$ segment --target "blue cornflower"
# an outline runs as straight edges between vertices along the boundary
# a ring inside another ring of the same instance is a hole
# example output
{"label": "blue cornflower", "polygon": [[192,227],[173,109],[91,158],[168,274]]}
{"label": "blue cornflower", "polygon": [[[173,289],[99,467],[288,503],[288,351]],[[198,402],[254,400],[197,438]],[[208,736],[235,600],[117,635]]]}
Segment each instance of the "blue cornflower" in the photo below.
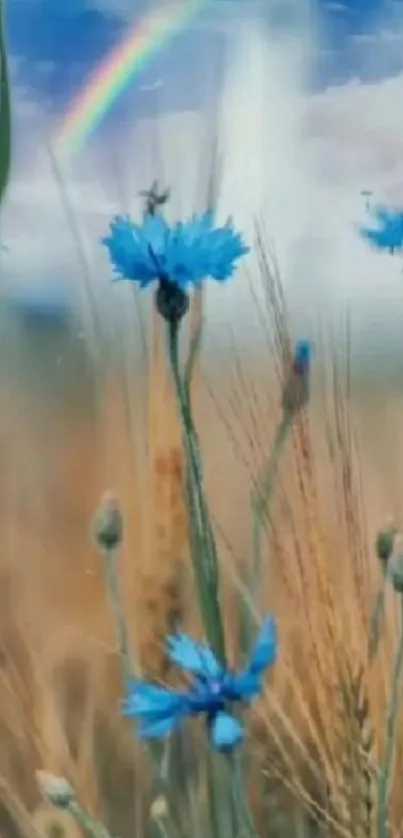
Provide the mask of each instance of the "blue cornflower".
{"label": "blue cornflower", "polygon": [[392,253],[403,248],[403,213],[396,210],[388,210],[381,207],[371,209],[371,214],[378,226],[376,229],[364,227],[360,227],[360,234],[364,238],[379,250],[387,250]]}
{"label": "blue cornflower", "polygon": [[161,215],[147,215],[141,225],[134,224],[129,217],[115,217],[110,226],[110,235],[104,238],[103,242],[108,249],[113,268],[118,278],[125,278],[136,282],[142,287],[146,287],[155,280],[163,279],[175,285],[183,291],[187,291],[191,287],[200,287],[205,278],[210,277],[218,281],[224,281],[231,277],[235,269],[236,262],[249,251],[240,234],[236,232],[229,221],[224,227],[214,227],[215,218],[213,213],[208,212],[183,223],[179,222],[170,227]]}
{"label": "blue cornflower", "polygon": [[214,747],[220,750],[228,750],[239,744],[244,739],[244,728],[231,712],[232,704],[238,702],[249,702],[262,692],[262,678],[264,671],[275,663],[277,656],[277,631],[275,621],[270,616],[264,622],[246,668],[237,674],[221,665],[208,647],[197,643],[184,633],[168,638],[168,654],[172,662],[193,678],[189,689],[177,691],[134,680],[124,705],[124,716],[138,720],[140,739],[162,738],[170,734],[185,718],[194,717],[202,714],[206,716]]}

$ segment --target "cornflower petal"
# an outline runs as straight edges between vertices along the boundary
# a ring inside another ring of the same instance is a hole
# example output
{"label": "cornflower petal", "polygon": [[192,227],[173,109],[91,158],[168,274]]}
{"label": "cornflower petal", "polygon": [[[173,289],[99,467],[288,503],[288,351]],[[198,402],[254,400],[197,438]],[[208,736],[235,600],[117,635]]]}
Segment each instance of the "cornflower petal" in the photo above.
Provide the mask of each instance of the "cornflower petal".
{"label": "cornflower petal", "polygon": [[214,680],[219,678],[223,675],[223,670],[210,649],[206,646],[198,643],[183,632],[175,636],[168,637],[167,642],[167,649],[170,660],[184,671],[189,673],[198,678],[205,680]]}
{"label": "cornflower petal", "polygon": [[211,736],[214,747],[218,750],[225,750],[230,749],[238,745],[243,741],[245,734],[244,728],[241,723],[237,721],[234,717],[224,712],[220,712],[216,714],[211,727]]}
{"label": "cornflower petal", "polygon": [[374,221],[378,223],[378,228],[360,227],[360,235],[379,249],[384,249],[392,251],[403,248],[403,213],[398,211],[390,210],[383,207],[379,207],[371,209],[371,215]]}
{"label": "cornflower petal", "polygon": [[254,647],[251,654],[249,663],[246,670],[247,674],[254,676],[259,676],[268,668],[274,665],[277,659],[278,649],[278,637],[276,621],[271,617],[267,617],[264,621]]}
{"label": "cornflower petal", "polygon": [[185,291],[190,286],[199,287],[206,278],[210,277],[219,281],[224,281],[233,275],[237,261],[249,251],[239,234],[234,229],[231,222],[220,228],[214,228],[215,218],[214,213],[206,213],[185,223],[180,222],[170,227],[160,215],[146,216],[142,225],[136,225],[127,217],[117,217],[113,219],[110,228],[110,235],[102,240],[109,252],[110,259],[117,277],[136,281],[142,287],[162,277]]}
{"label": "cornflower petal", "polygon": [[123,705],[123,715],[129,718],[152,717],[170,716],[181,712],[185,705],[186,697],[184,693],[177,693],[167,689],[138,681],[134,681],[129,689],[128,695]]}
{"label": "cornflower petal", "polygon": [[233,681],[232,688],[234,696],[239,700],[249,701],[254,698],[256,698],[262,693],[262,685],[260,676],[255,674],[251,674],[247,669],[244,673],[233,676]]}

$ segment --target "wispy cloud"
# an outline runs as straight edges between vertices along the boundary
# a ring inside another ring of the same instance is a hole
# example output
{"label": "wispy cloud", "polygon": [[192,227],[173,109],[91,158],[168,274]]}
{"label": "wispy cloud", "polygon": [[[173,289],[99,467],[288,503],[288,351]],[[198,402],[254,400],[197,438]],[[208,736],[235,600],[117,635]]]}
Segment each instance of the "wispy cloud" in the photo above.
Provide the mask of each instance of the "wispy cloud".
{"label": "wispy cloud", "polygon": [[[403,95],[403,76],[364,84],[358,79],[315,95],[307,93],[306,79],[311,66],[315,35],[308,27],[300,33],[249,24],[233,32],[218,132],[223,156],[223,176],[219,202],[220,219],[230,214],[252,240],[255,216],[261,214],[274,244],[295,317],[307,329],[321,315],[339,310],[350,303],[357,333],[372,325],[371,340],[398,325],[398,311],[403,315],[403,278],[398,258],[376,255],[359,237],[355,227],[364,218],[365,202],[361,190],[370,189],[379,200],[403,202],[403,119],[399,105]],[[65,174],[92,274],[102,297],[121,301],[126,289],[109,286],[109,269],[99,241],[114,211],[140,211],[137,193],[156,176],[173,186],[172,215],[178,217],[201,208],[205,200],[208,178],[208,150],[213,140],[212,114],[190,113],[160,115],[158,120],[127,121],[111,147],[89,148],[82,161],[73,161],[74,171]],[[62,199],[43,148],[36,165],[16,173],[2,227],[3,237],[10,250],[3,262],[7,265],[9,285],[24,287],[54,276],[76,290],[80,283],[80,267]],[[240,276],[224,296],[210,285],[209,299],[212,322],[233,319],[249,341],[257,330],[247,278]]]}

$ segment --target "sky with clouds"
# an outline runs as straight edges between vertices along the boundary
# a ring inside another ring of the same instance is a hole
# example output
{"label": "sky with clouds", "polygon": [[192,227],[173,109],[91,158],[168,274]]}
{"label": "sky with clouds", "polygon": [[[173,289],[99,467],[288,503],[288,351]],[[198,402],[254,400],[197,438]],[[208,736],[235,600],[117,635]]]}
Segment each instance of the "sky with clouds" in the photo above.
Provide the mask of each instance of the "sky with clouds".
{"label": "sky with clouds", "polygon": [[[403,94],[403,14],[401,2],[370,0],[312,3],[302,0],[211,0],[192,26],[152,59],[77,156],[54,162],[52,150],[59,123],[86,83],[91,72],[151,7],[146,0],[8,0],[8,25],[14,105],[14,171],[1,227],[3,291],[10,297],[82,295],[84,263],[99,296],[125,309],[126,289],[110,289],[108,268],[99,241],[113,212],[139,210],[138,192],[156,176],[173,185],[172,214],[177,216],[201,208],[206,199],[213,138],[218,137],[221,159],[218,209],[223,218],[230,213],[251,238],[256,213],[264,217],[295,314],[309,331],[324,306],[336,312],[351,304],[357,334],[369,335],[372,343],[382,342],[383,331],[399,333],[403,308],[403,268],[398,259],[373,253],[357,236],[356,227],[366,212],[362,190],[371,190],[379,200],[403,203],[403,118],[400,104]],[[256,332],[247,278],[242,275],[229,292],[209,291],[213,318],[236,318],[246,337]]]}

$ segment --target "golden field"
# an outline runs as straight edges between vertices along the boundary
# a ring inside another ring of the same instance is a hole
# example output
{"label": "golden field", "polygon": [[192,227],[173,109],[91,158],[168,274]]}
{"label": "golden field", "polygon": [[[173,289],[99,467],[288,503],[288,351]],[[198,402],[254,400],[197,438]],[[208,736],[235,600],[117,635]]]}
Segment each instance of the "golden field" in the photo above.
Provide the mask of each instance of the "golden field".
{"label": "golden field", "polygon": [[[119,713],[123,684],[100,556],[91,537],[91,520],[104,490],[112,490],[119,496],[126,526],[120,560],[125,602],[136,655],[146,675],[165,682],[174,677],[164,656],[163,637],[180,621],[197,633],[199,626],[188,556],[180,433],[165,360],[162,328],[156,320],[150,326],[152,336],[147,375],[132,388],[128,371],[106,365],[102,375],[92,370],[83,347],[67,328],[32,334],[19,345],[19,361],[5,378],[0,419],[2,478],[0,482],[1,561],[0,576],[0,833],[1,837],[79,835],[75,822],[43,803],[34,773],[39,769],[69,778],[82,805],[106,823],[112,835],[127,838],[139,832],[153,800],[145,758]],[[298,420],[281,465],[267,536],[267,554],[257,610],[275,612],[280,630],[280,659],[268,681],[266,694],[251,714],[250,733],[257,759],[251,775],[251,803],[265,836],[313,834],[317,815],[324,815],[320,834],[370,836],[374,798],[374,768],[381,747],[393,649],[398,626],[398,603],[391,589],[387,594],[386,632],[374,663],[368,663],[368,631],[371,608],[382,578],[373,546],[377,532],[390,514],[399,528],[402,519],[400,446],[403,410],[402,396],[375,376],[370,386],[351,381],[348,360],[334,363],[330,352],[319,355],[313,377],[311,406]],[[209,498],[221,551],[224,602],[231,657],[237,658],[242,578],[251,555],[251,493],[268,455],[280,415],[278,363],[286,327],[279,301],[272,323],[274,348],[249,359],[235,344],[231,362],[212,374],[198,367],[194,385],[196,411],[202,440]],[[403,823],[403,803],[398,781],[392,798],[395,835]],[[403,729],[397,745],[397,778],[403,758]],[[281,823],[282,808],[287,811],[289,833]]]}

